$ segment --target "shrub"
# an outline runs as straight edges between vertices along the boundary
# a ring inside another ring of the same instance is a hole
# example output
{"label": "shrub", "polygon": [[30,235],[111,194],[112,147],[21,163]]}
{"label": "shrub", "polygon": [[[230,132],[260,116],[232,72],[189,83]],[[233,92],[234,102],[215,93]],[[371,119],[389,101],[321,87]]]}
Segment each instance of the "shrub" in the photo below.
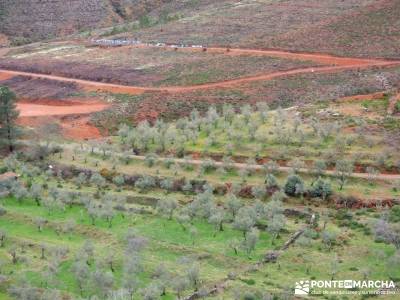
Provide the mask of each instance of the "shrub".
{"label": "shrub", "polygon": [[203,162],[201,166],[201,168],[202,172],[207,173],[211,172],[216,170],[216,166],[214,161],[210,159],[208,159],[204,161]]}
{"label": "shrub", "polygon": [[397,205],[393,207],[392,208],[390,212],[389,219],[390,222],[400,222],[400,205]]}
{"label": "shrub", "polygon": [[156,155],[151,153],[151,154],[146,155],[145,160],[145,162],[146,166],[150,168],[154,166],[157,160],[157,156]]}
{"label": "shrub", "polygon": [[156,183],[154,178],[150,176],[145,176],[143,177],[138,179],[135,183],[135,187],[138,188],[142,191],[147,189],[155,187]]}
{"label": "shrub", "polygon": [[300,176],[294,174],[289,176],[288,176],[284,189],[285,193],[289,196],[295,196],[296,194],[297,186],[303,185],[303,181]]}
{"label": "shrub", "polygon": [[321,179],[318,179],[314,184],[309,190],[309,193],[311,197],[316,198],[321,198],[324,200],[329,197],[332,193],[332,191],[331,184],[328,182]]}

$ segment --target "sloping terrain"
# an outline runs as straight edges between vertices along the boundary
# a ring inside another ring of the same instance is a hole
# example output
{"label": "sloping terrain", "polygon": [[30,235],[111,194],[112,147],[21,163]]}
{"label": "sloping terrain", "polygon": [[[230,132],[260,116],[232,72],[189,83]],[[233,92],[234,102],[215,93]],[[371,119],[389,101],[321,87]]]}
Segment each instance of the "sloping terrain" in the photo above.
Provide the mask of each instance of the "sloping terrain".
{"label": "sloping terrain", "polygon": [[391,0],[367,1],[352,0],[348,1],[338,1],[324,0],[320,1],[290,0],[283,1],[224,1],[212,4],[208,3],[194,9],[184,8],[180,11],[184,17],[161,27],[155,26],[145,29],[140,29],[123,35],[133,36],[146,41],[159,41],[175,43],[212,45],[239,47],[276,48],[290,49],[296,51],[321,51],[331,52],[338,55],[350,55],[378,57],[399,57],[395,46],[399,44],[398,34],[399,26],[397,15],[399,8],[399,2]]}
{"label": "sloping terrain", "polygon": [[321,65],[320,61],[310,56],[310,59],[298,60],[282,57],[272,57],[265,53],[254,53],[244,51],[237,53],[233,50],[228,53],[222,48],[214,51],[204,52],[200,49],[180,49],[176,51],[170,48],[158,47],[123,47],[111,48],[87,47],[71,44],[69,45],[31,49],[24,51],[10,51],[8,56],[0,60],[0,68],[30,72],[48,74],[88,80],[128,85],[149,86],[192,85],[226,80],[263,73],[269,73],[288,70],[303,67],[312,67]]}
{"label": "sloping terrain", "polygon": [[317,26],[303,31],[290,32],[279,37],[271,42],[271,46],[293,50],[314,51],[317,49],[322,52],[340,53],[344,55],[366,56],[373,57],[393,57],[400,58],[400,53],[399,49],[400,43],[400,20],[399,16],[400,8],[400,1],[387,0],[389,1],[379,1],[352,14],[347,14],[336,19],[320,27]]}
{"label": "sloping terrain", "polygon": [[[128,0],[70,0],[66,1],[58,0],[0,0],[0,32],[8,36],[15,44],[26,43],[43,39],[48,39],[63,36],[84,30],[89,30],[100,26],[109,26],[113,24],[137,18],[151,10],[161,5],[169,0],[154,0],[149,1],[139,0],[132,1]],[[8,41],[4,40],[3,45]]]}

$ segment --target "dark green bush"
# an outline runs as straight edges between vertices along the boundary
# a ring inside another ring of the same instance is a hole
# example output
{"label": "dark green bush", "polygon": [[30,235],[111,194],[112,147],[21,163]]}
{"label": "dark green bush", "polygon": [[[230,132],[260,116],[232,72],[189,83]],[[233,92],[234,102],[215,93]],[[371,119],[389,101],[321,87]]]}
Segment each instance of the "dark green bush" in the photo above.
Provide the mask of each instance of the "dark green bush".
{"label": "dark green bush", "polygon": [[300,176],[299,176],[295,174],[288,176],[284,189],[285,193],[289,196],[295,196],[296,194],[296,189],[297,185],[303,185],[303,181]]}

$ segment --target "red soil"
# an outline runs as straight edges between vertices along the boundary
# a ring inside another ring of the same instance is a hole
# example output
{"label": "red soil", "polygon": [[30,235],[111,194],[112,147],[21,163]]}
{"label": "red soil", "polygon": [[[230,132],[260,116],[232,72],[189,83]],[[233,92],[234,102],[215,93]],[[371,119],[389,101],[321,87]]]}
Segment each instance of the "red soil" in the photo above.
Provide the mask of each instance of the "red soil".
{"label": "red soil", "polygon": [[380,99],[384,97],[385,93],[381,92],[377,92],[377,93],[368,94],[345,97],[338,99],[338,101],[348,102],[351,101],[356,101],[371,100]]}
{"label": "red soil", "polygon": [[90,116],[83,116],[70,120],[68,119],[62,120],[61,125],[63,129],[63,135],[68,138],[75,140],[81,140],[101,138],[102,136],[98,128],[90,124]]}
{"label": "red soil", "polygon": [[6,73],[0,72],[0,81],[7,80],[15,76],[15,75],[8,73]]}
{"label": "red soil", "polygon": [[20,112],[20,117],[28,117],[51,116],[60,116],[82,114],[88,114],[101,111],[107,108],[109,105],[103,103],[93,104],[83,104],[75,105],[77,104],[63,105],[49,105],[26,103],[18,103],[17,107]]}
{"label": "red soil", "polygon": [[[330,65],[349,65],[368,64],[372,62],[378,62],[379,60],[364,59],[360,58],[356,58],[338,57],[326,54],[314,53],[303,53],[291,52],[279,50],[269,50],[237,48],[230,48],[228,53],[227,48],[215,47],[211,47],[207,48],[207,52],[212,53],[224,53],[228,55],[255,55],[276,57],[297,60],[312,61],[318,63]],[[185,48],[179,48],[178,51],[202,51],[202,49],[196,48],[189,47]],[[151,47],[155,47],[160,48],[156,46],[141,45],[137,46],[128,46],[131,47],[142,48]]]}
{"label": "red soil", "polygon": [[63,136],[67,138],[75,139],[79,140],[97,138],[101,137],[99,130],[94,126],[90,124],[90,114],[96,112],[106,109],[110,105],[96,101],[89,101],[81,102],[76,100],[74,101],[60,101],[42,100],[35,103],[18,102],[17,106],[20,112],[20,117],[18,121],[19,125],[37,127],[43,124],[50,123],[58,123],[61,128]]}

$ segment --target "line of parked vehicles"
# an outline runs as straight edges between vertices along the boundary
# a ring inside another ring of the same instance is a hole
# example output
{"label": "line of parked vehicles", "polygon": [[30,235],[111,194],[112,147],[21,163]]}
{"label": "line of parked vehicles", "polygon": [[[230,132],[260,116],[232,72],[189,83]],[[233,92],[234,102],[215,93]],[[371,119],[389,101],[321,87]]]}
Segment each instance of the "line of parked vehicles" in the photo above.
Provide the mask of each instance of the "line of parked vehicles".
{"label": "line of parked vehicles", "polygon": [[144,43],[140,41],[137,39],[92,39],[91,42],[92,44],[104,46],[121,46],[136,45],[140,45],[156,47],[160,47],[181,48],[192,48],[207,49],[207,47],[203,45],[199,45],[177,44],[171,44],[156,42],[158,43]]}

